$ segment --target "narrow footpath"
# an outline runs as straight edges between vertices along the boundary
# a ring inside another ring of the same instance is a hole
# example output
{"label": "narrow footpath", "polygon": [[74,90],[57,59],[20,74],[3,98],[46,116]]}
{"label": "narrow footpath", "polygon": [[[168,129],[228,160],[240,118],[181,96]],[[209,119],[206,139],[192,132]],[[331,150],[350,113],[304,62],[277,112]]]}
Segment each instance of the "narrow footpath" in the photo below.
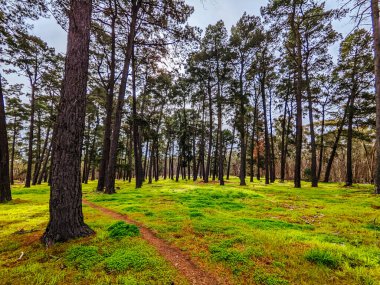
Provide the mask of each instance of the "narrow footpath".
{"label": "narrow footpath", "polygon": [[178,248],[168,243],[168,242],[157,237],[154,232],[147,228],[139,222],[133,220],[126,215],[122,214],[110,209],[85,200],[83,200],[83,204],[100,211],[104,214],[115,219],[124,221],[139,227],[143,239],[156,248],[157,251],[169,262],[193,285],[228,285],[229,283],[200,268],[200,267],[191,260],[191,258]]}

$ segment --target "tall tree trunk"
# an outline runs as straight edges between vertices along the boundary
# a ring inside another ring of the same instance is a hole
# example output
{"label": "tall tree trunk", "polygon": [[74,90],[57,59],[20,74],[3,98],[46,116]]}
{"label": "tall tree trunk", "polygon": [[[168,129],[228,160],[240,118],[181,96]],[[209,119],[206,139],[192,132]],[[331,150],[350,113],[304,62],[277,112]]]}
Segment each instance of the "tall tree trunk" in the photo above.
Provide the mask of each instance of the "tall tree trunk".
{"label": "tall tree trunk", "polygon": [[[218,177],[220,184],[220,185],[224,185],[224,164],[223,143],[222,121],[222,95],[221,93],[222,91],[220,75],[219,58],[219,52],[217,48],[216,49],[217,67],[216,71],[217,75],[217,97],[218,129],[218,153]],[[215,47],[217,47],[216,43],[215,42]]]}
{"label": "tall tree trunk", "polygon": [[[259,138],[259,125],[257,122],[256,127],[256,140],[257,158],[257,180],[261,180],[261,175],[260,171],[261,163],[260,151]],[[258,108],[255,109],[257,110],[255,110],[257,118],[258,118]]]}
{"label": "tall tree trunk", "polygon": [[109,160],[107,168],[106,186],[105,193],[110,194],[115,193],[115,184],[116,166],[117,154],[118,142],[119,138],[124,105],[125,101],[126,88],[129,70],[130,63],[133,52],[133,48],[136,28],[137,22],[137,16],[141,6],[143,0],[132,0],[132,12],[127,45],[122,75],[120,84],[114,123],[113,126],[113,132],[112,132],[110,149]]}
{"label": "tall tree trunk", "polygon": [[274,142],[273,129],[272,110],[272,94],[270,95],[269,110],[269,116],[270,132],[270,136],[271,154],[270,153],[271,161],[271,168],[270,179],[271,183],[274,183],[276,179],[276,171],[275,167],[276,165],[275,161]]}
{"label": "tall tree trunk", "polygon": [[[17,133],[16,127],[17,121],[15,117],[14,119],[14,125],[12,137],[12,144],[11,153],[10,176],[10,181],[11,185],[14,185],[14,167],[15,153],[15,149]],[[0,79],[1,81],[1,77]]]}
{"label": "tall tree trunk", "polygon": [[[144,180],[144,171],[142,167],[142,158],[140,138],[137,114],[137,107],[136,84],[136,71],[134,51],[133,50],[132,57],[132,104],[133,126],[133,148],[134,152],[135,172],[135,180],[136,186],[135,184],[136,189],[141,188]],[[144,167],[145,170],[145,164]]]}
{"label": "tall tree trunk", "polygon": [[301,188],[301,171],[302,149],[303,124],[302,121],[302,47],[301,38],[299,30],[299,24],[295,22],[296,14],[297,1],[293,1],[293,10],[291,16],[291,26],[292,32],[295,38],[295,42],[294,54],[296,67],[295,74],[295,84],[296,106],[296,155],[295,159],[294,180],[294,188]]}
{"label": "tall tree trunk", "polygon": [[238,130],[240,134],[240,172],[239,176],[240,180],[240,186],[245,186],[246,184],[245,177],[246,179],[246,158],[245,125],[245,116],[246,110],[245,103],[243,82],[244,64],[244,59],[241,59],[239,80],[240,96],[239,100],[240,106],[239,115]]}
{"label": "tall tree trunk", "polygon": [[[89,149],[90,131],[90,118],[88,118],[87,130],[84,141],[85,148],[84,153],[85,153],[84,157],[83,166],[82,179],[82,183],[85,183],[86,176],[87,170],[89,166]],[[86,130],[86,127],[85,128]]]}
{"label": "tall tree trunk", "polygon": [[[106,116],[104,124],[104,129],[103,144],[102,155],[99,168],[99,176],[98,180],[97,191],[103,191],[105,186],[106,173],[108,166],[109,155],[110,151],[111,137],[112,128],[111,127],[112,123],[113,103],[115,83],[116,57],[116,32],[117,8],[118,4],[114,0],[113,15],[111,21],[111,47],[110,54],[111,52],[110,69],[110,77],[108,83],[107,89],[106,106]],[[111,7],[111,0],[110,2],[109,2]]]}
{"label": "tall tree trunk", "polygon": [[209,111],[209,135],[208,150],[206,166],[206,170],[205,172],[204,179],[203,177],[205,183],[208,183],[209,179],[211,162],[212,145],[213,135],[212,137],[213,119],[212,100],[212,94],[210,78],[208,80],[208,91]]}
{"label": "tall tree trunk", "polygon": [[166,148],[165,153],[164,162],[163,177],[165,181],[167,178],[167,171],[168,155],[170,152],[170,142],[168,139]]}
{"label": "tall tree trunk", "polygon": [[86,97],[89,57],[89,47],[91,23],[91,11],[92,5],[91,0],[70,0],[68,40],[65,67],[65,74],[56,123],[53,148],[52,183],[50,197],[50,219],[42,240],[47,246],[55,242],[63,242],[75,238],[87,236],[94,233],[84,222],[82,207],[82,193],[80,172],[81,160],[81,151],[85,125]]}
{"label": "tall tree trunk", "polygon": [[213,163],[212,180],[213,181],[217,180],[216,179],[218,166],[218,152],[219,140],[220,140],[219,136],[219,132],[217,132],[216,144],[215,145],[214,150]]}
{"label": "tall tree trunk", "polygon": [[30,105],[31,111],[30,116],[29,137],[28,148],[28,152],[27,169],[25,183],[25,188],[29,188],[31,184],[32,174],[33,153],[33,143],[34,135],[35,105],[35,89],[36,89],[34,84],[32,84],[31,87],[31,101]]}
{"label": "tall tree trunk", "polygon": [[353,132],[353,128],[354,108],[354,96],[352,96],[348,112],[348,119],[347,140],[347,153],[346,157],[347,161],[346,166],[347,166],[346,175],[346,182],[345,186],[352,186],[353,182],[352,158],[352,148]]}
{"label": "tall tree trunk", "polygon": [[261,83],[260,92],[261,90],[263,108],[264,124],[264,130],[265,150],[264,156],[265,166],[265,184],[269,184],[270,182],[270,166],[271,162],[270,153],[270,144],[268,128],[267,112],[266,99],[265,85],[266,79],[266,74],[264,70],[261,80],[260,78]]}
{"label": "tall tree trunk", "polygon": [[380,195],[380,32],[379,9],[379,4],[378,0],[371,0],[371,10],[373,30],[374,52],[375,56],[375,60],[374,64],[375,68],[375,79],[376,101],[376,157],[375,180],[375,193]]}
{"label": "tall tree trunk", "polygon": [[2,78],[0,73],[0,203],[12,200],[10,183],[9,174],[9,158],[8,141],[6,123],[5,109],[3,92],[2,85]]}
{"label": "tall tree trunk", "polygon": [[130,183],[132,179],[132,163],[133,165],[132,159],[133,141],[132,135],[133,131],[130,127],[129,138],[128,156],[128,182]]}
{"label": "tall tree trunk", "polygon": [[325,119],[325,105],[323,105],[322,108],[322,119],[320,141],[319,159],[319,164],[317,176],[319,181],[321,176],[323,161],[324,143]]}
{"label": "tall tree trunk", "polygon": [[[311,84],[309,76],[309,67],[307,63],[306,62],[305,71],[305,79],[307,96],[308,104],[309,122],[310,132],[311,156],[311,182],[312,182],[311,186],[314,187],[318,187],[317,163],[317,153],[315,135],[314,123],[313,108],[312,97]],[[306,40],[307,46],[308,51],[309,49],[308,44],[308,40]],[[308,60],[305,61],[308,62]]]}
{"label": "tall tree trunk", "polygon": [[227,172],[226,179],[229,180],[230,176],[230,171],[232,155],[233,148],[234,144],[235,137],[235,133],[236,127],[234,123],[232,138],[232,140],[230,148],[229,156],[227,166]]}
{"label": "tall tree trunk", "polygon": [[149,145],[149,141],[147,141],[146,144],[145,153],[144,160],[143,173],[143,177],[145,181],[147,177],[147,165],[148,155]]}
{"label": "tall tree trunk", "polygon": [[288,135],[287,130],[287,126],[286,122],[288,109],[288,101],[290,90],[290,86],[288,86],[284,104],[284,108],[283,119],[281,125],[282,125],[281,142],[281,158],[280,181],[283,182],[285,181],[285,171],[286,161],[285,142],[285,138],[286,140]]}
{"label": "tall tree trunk", "polygon": [[96,152],[95,148],[97,139],[97,135],[99,127],[100,120],[99,115],[100,114],[96,113],[96,120],[95,127],[93,132],[93,136],[90,149],[89,152],[89,157],[86,171],[84,179],[84,183],[87,184],[88,184],[89,176],[92,169],[95,164],[95,160]]}

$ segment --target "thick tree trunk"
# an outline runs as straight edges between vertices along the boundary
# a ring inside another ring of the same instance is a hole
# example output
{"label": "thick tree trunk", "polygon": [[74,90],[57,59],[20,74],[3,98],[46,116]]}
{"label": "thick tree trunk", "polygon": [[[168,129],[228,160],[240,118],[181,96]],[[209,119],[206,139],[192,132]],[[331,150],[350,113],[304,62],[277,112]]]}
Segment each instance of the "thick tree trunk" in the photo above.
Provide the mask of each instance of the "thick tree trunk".
{"label": "thick tree trunk", "polygon": [[91,11],[92,5],[91,0],[70,0],[68,40],[63,87],[54,133],[53,148],[52,182],[50,198],[50,220],[41,241],[48,245],[58,242],[63,242],[75,238],[87,236],[94,232],[84,223],[82,208],[82,195],[80,171],[81,163],[81,149],[83,141],[85,122],[87,77],[88,77],[89,47],[91,23]]}
{"label": "thick tree trunk", "polygon": [[375,59],[374,65],[375,67],[375,79],[376,101],[376,157],[375,180],[375,193],[380,195],[380,32],[379,9],[379,4],[378,0],[371,0],[371,5],[373,32],[374,49]]}
{"label": "thick tree trunk", "polygon": [[9,156],[7,131],[6,124],[5,109],[3,92],[2,87],[2,78],[0,74],[0,203],[12,200],[10,183],[9,174]]}
{"label": "thick tree trunk", "polygon": [[119,138],[124,105],[125,101],[126,88],[130,64],[132,55],[137,22],[137,16],[141,6],[143,0],[132,0],[132,12],[127,45],[122,75],[120,85],[115,116],[115,120],[113,126],[113,132],[112,132],[110,149],[109,160],[107,168],[106,186],[105,193],[110,194],[115,193],[115,182],[117,153],[118,143]]}

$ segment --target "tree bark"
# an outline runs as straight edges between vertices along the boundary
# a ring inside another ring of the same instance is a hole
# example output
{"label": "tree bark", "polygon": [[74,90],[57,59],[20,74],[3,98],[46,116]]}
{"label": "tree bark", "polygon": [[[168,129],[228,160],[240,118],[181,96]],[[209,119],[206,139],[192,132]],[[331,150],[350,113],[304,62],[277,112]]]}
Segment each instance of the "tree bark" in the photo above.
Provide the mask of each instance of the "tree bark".
{"label": "tree bark", "polygon": [[293,10],[291,16],[291,28],[294,35],[296,41],[294,51],[295,49],[295,62],[296,66],[295,75],[295,79],[296,111],[296,155],[295,159],[294,180],[294,188],[301,188],[301,170],[302,148],[302,137],[303,133],[302,112],[302,46],[299,28],[296,23],[295,18],[297,2],[295,0],[293,3]]}
{"label": "tree bark", "polygon": [[245,177],[246,179],[246,153],[245,130],[245,116],[246,110],[245,106],[243,81],[244,65],[244,60],[243,58],[241,59],[240,68],[239,80],[240,96],[239,100],[240,105],[238,126],[238,130],[240,134],[240,172],[239,176],[240,180],[240,186],[245,186],[246,184]]}
{"label": "tree bark", "polygon": [[261,80],[260,78],[261,83],[261,87],[260,89],[262,97],[263,110],[264,122],[264,129],[265,149],[264,159],[265,161],[265,184],[269,184],[270,182],[270,166],[271,162],[270,153],[270,144],[268,128],[267,112],[266,99],[265,85],[266,79],[266,74],[264,70]]}
{"label": "tree bark", "polygon": [[31,101],[30,106],[31,110],[30,117],[29,136],[28,149],[27,172],[26,173],[25,188],[29,188],[31,184],[32,174],[33,153],[33,149],[34,129],[34,124],[35,104],[35,89],[36,89],[34,84],[32,84],[31,87]]}
{"label": "tree bark", "polygon": [[286,161],[285,142],[285,138],[286,140],[288,135],[287,130],[287,123],[286,125],[287,120],[288,102],[290,90],[290,83],[287,84],[289,84],[288,86],[284,104],[284,108],[283,119],[281,125],[282,125],[281,142],[281,158],[280,181],[283,182],[285,181],[285,169]]}
{"label": "tree bark", "polygon": [[15,150],[16,141],[17,131],[17,126],[16,128],[17,121],[15,117],[14,119],[14,125],[12,137],[12,143],[11,154],[11,158],[10,163],[11,161],[10,168],[10,181],[11,185],[14,185],[14,168]]}
{"label": "tree bark", "polygon": [[371,0],[371,5],[373,32],[374,50],[375,60],[374,64],[375,68],[375,79],[376,101],[376,156],[375,179],[375,193],[380,195],[380,32],[379,9],[379,4],[378,0]]}
{"label": "tree bark", "polygon": [[68,40],[65,67],[65,75],[54,133],[53,150],[52,181],[50,199],[50,220],[41,241],[48,245],[58,242],[63,242],[75,238],[87,236],[94,233],[84,222],[82,207],[82,193],[80,172],[81,162],[81,152],[85,123],[86,101],[86,93],[88,73],[92,0],[70,0]]}
{"label": "tree bark", "polygon": [[212,99],[212,94],[210,78],[208,80],[208,88],[207,86],[208,91],[209,111],[209,134],[208,151],[207,158],[205,175],[204,175],[203,179],[205,183],[208,183],[209,179],[211,162],[212,145],[213,137],[212,133],[213,121]]}
{"label": "tree bark", "polygon": [[132,104],[133,126],[133,148],[134,152],[135,172],[136,189],[141,188],[144,180],[144,172],[142,166],[142,158],[140,138],[139,131],[139,127],[137,121],[137,108],[136,85],[136,73],[135,75],[136,70],[134,52],[133,50],[132,57]]}
{"label": "tree bark", "polygon": [[8,142],[5,112],[4,99],[2,87],[2,78],[0,74],[0,204],[12,200],[10,183],[9,174],[9,157]]}
{"label": "tree bark", "polygon": [[236,128],[234,123],[232,138],[228,160],[227,167],[227,171],[226,180],[229,180],[230,174],[231,161],[233,148],[234,144],[235,136],[235,132]]}

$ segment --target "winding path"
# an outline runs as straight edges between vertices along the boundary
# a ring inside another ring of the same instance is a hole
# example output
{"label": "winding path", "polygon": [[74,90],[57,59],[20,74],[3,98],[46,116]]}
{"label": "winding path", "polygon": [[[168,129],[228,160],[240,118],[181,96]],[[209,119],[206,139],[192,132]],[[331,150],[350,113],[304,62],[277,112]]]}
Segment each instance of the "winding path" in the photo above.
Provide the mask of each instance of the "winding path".
{"label": "winding path", "polygon": [[130,218],[126,215],[122,214],[110,209],[85,200],[83,200],[83,204],[98,210],[104,214],[118,220],[122,220],[131,224],[133,224],[139,227],[143,239],[145,239],[150,244],[155,247],[157,251],[181,273],[191,284],[202,285],[228,285],[229,283],[206,271],[201,268],[191,260],[192,259],[178,248],[159,238],[149,229],[140,223]]}

